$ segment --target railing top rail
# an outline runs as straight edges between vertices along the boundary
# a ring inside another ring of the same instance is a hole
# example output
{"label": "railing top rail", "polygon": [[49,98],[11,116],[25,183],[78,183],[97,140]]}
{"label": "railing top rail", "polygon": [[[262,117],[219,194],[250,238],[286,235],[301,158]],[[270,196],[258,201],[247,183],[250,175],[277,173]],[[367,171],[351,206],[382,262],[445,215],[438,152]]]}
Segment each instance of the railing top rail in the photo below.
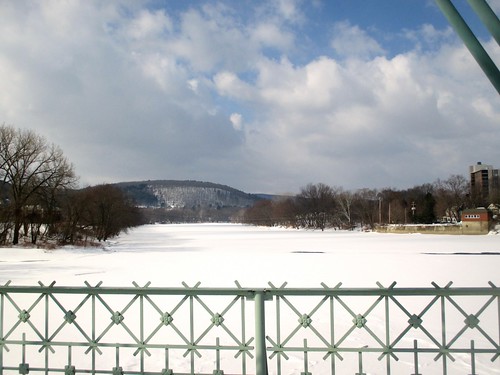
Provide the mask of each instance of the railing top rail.
{"label": "railing top rail", "polygon": [[235,296],[252,298],[257,294],[263,294],[267,296],[460,296],[477,295],[500,296],[500,288],[490,282],[490,287],[451,287],[451,282],[442,288],[433,282],[433,287],[426,287],[396,288],[394,283],[389,287],[383,287],[380,283],[378,288],[341,288],[339,283],[336,287],[331,288],[322,283],[323,288],[288,288],[284,287],[258,288],[212,288],[198,287],[199,283],[194,287],[152,287],[148,285],[141,287],[137,285],[132,287],[109,287],[101,286],[102,282],[92,287],[88,282],[86,286],[56,286],[54,281],[51,285],[40,284],[39,286],[13,286],[8,283],[0,286],[0,294],[11,293],[69,294],[106,295],[118,294],[123,295],[178,295],[189,296],[194,295]]}

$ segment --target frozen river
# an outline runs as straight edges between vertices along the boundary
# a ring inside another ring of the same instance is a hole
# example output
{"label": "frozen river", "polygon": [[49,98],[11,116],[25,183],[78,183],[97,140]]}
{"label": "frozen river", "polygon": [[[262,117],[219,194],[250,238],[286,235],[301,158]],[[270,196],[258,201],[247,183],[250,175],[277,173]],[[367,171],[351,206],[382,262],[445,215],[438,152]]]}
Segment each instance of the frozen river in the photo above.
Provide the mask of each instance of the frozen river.
{"label": "frozen river", "polygon": [[[322,288],[321,283],[334,287],[341,282],[343,288],[378,288],[377,282],[386,287],[397,281],[397,287],[432,287],[432,281],[443,288],[451,281],[454,287],[489,287],[489,282],[500,286],[500,235],[467,236],[403,234],[385,234],[366,232],[292,230],[227,224],[200,224],[196,225],[151,225],[138,227],[105,244],[103,248],[65,248],[53,250],[18,248],[0,248],[0,284],[11,280],[11,285],[48,285],[55,280],[57,286],[94,286],[101,282],[103,287],[131,287],[133,282],[141,286],[151,282],[151,287],[182,287],[182,282],[189,286],[234,288],[236,279],[243,288],[269,288],[269,282],[278,287],[288,281],[287,288]],[[308,353],[308,370],[316,375],[330,374],[333,356],[336,361],[337,373],[348,374],[359,372],[357,353],[342,352],[343,361],[333,355],[324,357],[325,342],[338,343],[340,347],[364,347],[380,349],[386,341],[395,341],[396,346],[412,349],[416,339],[420,347],[431,348],[433,352],[420,358],[419,372],[425,375],[443,374],[442,357],[436,358],[436,348],[456,337],[453,347],[470,348],[470,337],[476,339],[476,346],[493,350],[499,346],[499,302],[489,303],[486,297],[433,301],[431,297],[401,298],[389,308],[369,297],[354,300],[347,297],[325,303],[318,296],[281,299],[281,312],[277,315],[277,298],[266,303],[266,323],[270,337],[266,345],[291,337],[286,346],[302,347],[306,341],[323,349]],[[90,317],[95,315],[102,320],[100,345],[103,353],[95,358],[94,366],[110,370],[117,357],[114,347],[105,349],[105,342],[126,342],[152,332],[150,344],[180,341],[181,350],[170,349],[169,366],[177,372],[189,373],[193,357],[197,373],[211,374],[216,367],[213,352],[203,352],[201,357],[184,356],[187,337],[204,334],[190,330],[188,303],[180,303],[178,311],[166,300],[155,300],[158,310],[149,301],[145,303],[148,312],[143,320],[139,319],[137,302],[131,301],[124,309],[125,302],[105,296],[94,313],[88,301],[75,308],[80,299],[60,300],[44,310],[42,298],[13,296],[14,303],[4,298],[3,319],[4,333],[13,327],[8,339],[18,339],[26,331],[29,339],[37,341],[60,325],[54,339],[83,340],[82,349],[75,348],[71,357],[76,367],[89,369],[89,354],[82,351],[89,340],[73,329],[77,322],[90,333]],[[204,296],[199,304],[194,324],[202,330],[207,326],[209,334],[200,341],[214,345],[216,335],[226,336],[225,329],[240,333],[238,307]],[[139,356],[133,355],[134,349],[121,348],[119,364],[126,371],[138,371],[140,365],[153,372],[166,367],[164,351],[151,349],[151,357],[145,356],[142,364]],[[282,358],[282,375],[298,375],[305,372],[303,353],[288,351],[288,359]],[[470,354],[463,353],[446,360],[448,374],[471,373]],[[500,374],[500,360],[492,361],[489,353],[475,356],[476,371],[480,374]],[[412,353],[398,353],[398,361],[391,359],[392,374],[415,373]],[[386,361],[364,353],[365,374],[385,374]],[[235,358],[231,350],[220,355],[226,373],[240,373],[241,357]],[[30,310],[29,320],[43,326],[44,311],[50,311],[50,326],[31,333],[28,325],[19,322],[24,313],[22,309]],[[66,348],[57,348],[50,356],[51,365],[62,369],[67,363]],[[11,352],[4,352],[4,361],[12,363],[15,374],[22,354],[11,345]],[[28,354],[30,366],[49,360],[35,347]],[[109,315],[120,310],[130,331],[122,330],[122,323],[112,324]],[[252,308],[247,313],[247,339],[253,335]],[[178,333],[159,321],[171,314]],[[270,359],[270,374],[277,374],[277,355]],[[224,315],[223,326],[211,326],[220,311]],[[442,330],[442,306],[446,306],[446,329]],[[359,317],[360,329],[352,325],[358,313]],[[253,360],[248,359],[249,373],[253,373]],[[71,308],[76,310],[75,316],[67,311]],[[246,305],[253,308],[253,302],[247,301]],[[335,320],[331,315],[335,306]],[[140,320],[144,326],[138,330]],[[391,329],[385,330],[388,321]]]}
{"label": "frozen river", "polygon": [[67,248],[54,250],[15,248],[0,248],[0,281],[12,280],[15,284],[57,280],[58,284],[82,285],[84,281],[102,281],[107,285],[130,285],[131,281],[143,282],[150,281],[157,286],[179,286],[182,281],[193,283],[200,281],[206,286],[229,286],[237,279],[243,286],[266,286],[268,281],[279,283],[287,280],[292,286],[317,287],[322,282],[329,284],[343,283],[347,286],[374,286],[377,281],[387,284],[397,280],[399,286],[429,286],[432,281],[442,284],[452,281],[458,286],[487,286],[488,280],[500,284],[500,235],[470,236],[403,234],[384,234],[368,232],[312,231],[224,224],[202,224],[198,225],[152,225],[138,227],[106,244],[104,249]]}

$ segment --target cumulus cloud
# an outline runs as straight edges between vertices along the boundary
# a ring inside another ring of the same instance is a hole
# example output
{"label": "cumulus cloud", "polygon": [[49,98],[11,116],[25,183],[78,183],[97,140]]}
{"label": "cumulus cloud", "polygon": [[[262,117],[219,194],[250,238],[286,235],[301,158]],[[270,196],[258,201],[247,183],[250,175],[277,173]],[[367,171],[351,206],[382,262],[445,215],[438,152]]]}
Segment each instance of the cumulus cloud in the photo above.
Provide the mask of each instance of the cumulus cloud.
{"label": "cumulus cloud", "polygon": [[304,21],[304,17],[300,9],[300,0],[276,0],[278,12],[287,22],[296,23],[301,23]]}
{"label": "cumulus cloud", "polygon": [[237,113],[232,113],[230,116],[230,120],[232,124],[234,129],[239,131],[243,129],[243,118],[241,114]]}
{"label": "cumulus cloud", "polygon": [[269,23],[261,23],[257,25],[251,32],[251,37],[254,42],[258,45],[265,47],[274,47],[280,50],[289,50],[292,46],[294,39],[292,34],[288,32],[282,30],[278,25],[268,22]]}
{"label": "cumulus cloud", "polygon": [[[308,2],[294,1],[261,2],[244,17],[227,2],[173,9],[148,7],[148,2],[51,1],[45,2],[16,1],[4,3],[0,10],[0,75],[0,122],[36,130],[64,149],[84,184],[145,179],[197,179],[223,183],[248,191],[291,192],[311,182],[322,182],[347,188],[401,186],[427,182],[453,173],[464,174],[469,164],[479,160],[494,164],[500,157],[495,136],[500,125],[499,98],[471,56],[448,28],[425,24],[414,30],[399,30],[415,46],[390,56],[368,29],[344,20],[334,24],[332,42],[321,51],[297,56],[308,48],[296,48],[308,21],[303,10]],[[500,53],[492,40],[486,44],[496,62],[500,60]]]}
{"label": "cumulus cloud", "polygon": [[161,36],[164,32],[171,33],[173,27],[171,19],[165,14],[164,10],[151,11],[145,10],[141,10],[131,22],[128,28],[128,32],[132,38],[143,40],[149,37],[156,37]]}
{"label": "cumulus cloud", "polygon": [[364,30],[355,25],[351,25],[348,21],[338,22],[334,27],[333,36],[331,43],[331,46],[340,57],[354,57],[366,59],[374,56],[383,55],[385,51],[378,42],[374,39]]}

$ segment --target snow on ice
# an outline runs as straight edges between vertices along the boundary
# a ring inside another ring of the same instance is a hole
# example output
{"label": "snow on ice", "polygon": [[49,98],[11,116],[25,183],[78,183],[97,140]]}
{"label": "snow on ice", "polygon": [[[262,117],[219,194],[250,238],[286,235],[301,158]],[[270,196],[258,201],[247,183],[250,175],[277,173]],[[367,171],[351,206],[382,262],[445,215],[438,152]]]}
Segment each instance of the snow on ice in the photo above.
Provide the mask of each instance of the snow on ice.
{"label": "snow on ice", "polygon": [[[58,286],[83,286],[86,280],[93,286],[102,280],[104,286],[129,287],[134,282],[142,286],[148,282],[155,287],[182,287],[182,281],[191,286],[201,281],[201,287],[235,287],[235,279],[244,287],[267,288],[270,281],[277,287],[288,281],[287,287],[300,288],[321,288],[322,282],[332,287],[341,282],[343,288],[359,287],[376,288],[378,282],[387,287],[396,280],[398,287],[431,287],[432,281],[443,287],[452,280],[454,287],[488,287],[488,281],[500,286],[500,235],[470,236],[407,234],[387,234],[353,231],[315,231],[256,227],[232,224],[187,224],[183,225],[152,225],[138,227],[105,244],[104,248],[67,248],[48,250],[17,247],[0,249],[0,283],[4,284],[11,279],[11,285],[38,285],[38,280],[47,285],[54,280]],[[481,374],[500,374],[500,360],[491,363],[489,356],[476,360],[477,372]],[[323,354],[311,360],[309,371],[316,375],[330,373],[328,361],[322,361]],[[303,370],[302,352],[286,361],[286,374],[300,374]],[[499,340],[498,316],[485,315],[481,320],[481,327],[492,330],[494,339]],[[443,367],[435,363],[433,355],[422,360],[425,375],[440,374]],[[466,357],[449,364],[450,374],[471,371]],[[213,368],[213,357],[198,359],[199,371],[211,372]],[[370,374],[381,373],[385,362],[375,360],[374,369]],[[405,373],[413,372],[410,355],[400,366],[406,365]],[[180,367],[187,368],[189,358],[176,357]],[[138,359],[129,358],[123,361],[132,369]],[[369,323],[375,328],[379,317],[373,313]],[[322,330],[322,322],[314,319],[315,329]],[[470,304],[465,306],[474,313],[478,306]],[[357,358],[353,355],[351,363],[357,371]],[[291,330],[297,323],[296,319],[289,323]],[[415,302],[415,312],[423,308]],[[435,325],[439,327],[440,321],[437,315]],[[270,374],[276,370],[270,364]],[[427,321],[430,330],[434,327]],[[229,361],[234,354],[228,354]]]}

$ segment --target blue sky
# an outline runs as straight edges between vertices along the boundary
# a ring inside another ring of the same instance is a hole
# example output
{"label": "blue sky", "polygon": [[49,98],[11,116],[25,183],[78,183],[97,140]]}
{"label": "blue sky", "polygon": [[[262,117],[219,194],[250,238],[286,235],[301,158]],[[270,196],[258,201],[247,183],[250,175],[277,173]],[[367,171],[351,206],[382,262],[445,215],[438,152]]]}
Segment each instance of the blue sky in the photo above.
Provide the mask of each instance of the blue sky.
{"label": "blue sky", "polygon": [[[480,161],[500,167],[499,129],[500,125],[500,98],[432,0],[241,0],[211,1],[180,0],[132,1],[23,0],[2,2],[0,32],[0,123],[34,130],[61,147],[79,175],[81,185],[149,179],[190,179],[222,183],[249,192],[294,193],[307,184],[320,182],[349,189],[365,188],[405,188],[458,174],[467,175],[468,166]],[[464,0],[453,0],[495,62],[500,66],[500,49]],[[488,0],[489,5],[499,14],[500,0]]]}

